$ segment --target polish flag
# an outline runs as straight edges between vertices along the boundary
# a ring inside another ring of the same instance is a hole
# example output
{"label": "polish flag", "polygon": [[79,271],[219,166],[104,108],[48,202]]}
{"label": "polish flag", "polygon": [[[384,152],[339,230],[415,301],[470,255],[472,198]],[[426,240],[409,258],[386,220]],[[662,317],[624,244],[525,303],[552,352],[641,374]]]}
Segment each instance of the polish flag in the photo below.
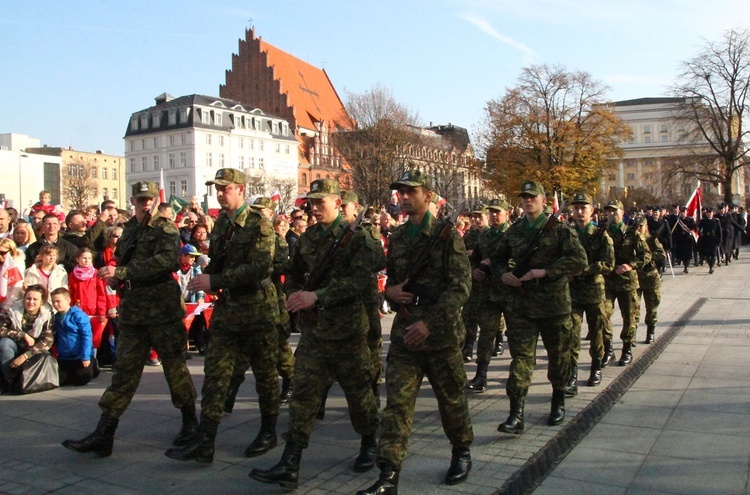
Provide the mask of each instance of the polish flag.
{"label": "polish flag", "polygon": [[559,210],[559,203],[557,191],[554,192],[553,202],[553,206],[552,204],[553,210],[553,214],[556,214]]}
{"label": "polish flag", "polygon": [[277,187],[273,192],[270,198],[273,201],[277,203],[279,203],[281,200],[281,196],[280,191]]}
{"label": "polish flag", "polygon": [[166,201],[165,190],[165,184],[163,170],[164,169],[160,168],[159,192],[159,199],[160,203],[165,203]]}
{"label": "polish flag", "polygon": [[0,304],[5,308],[13,304],[20,296],[23,284],[23,275],[15,263],[14,259],[10,254],[6,254],[2,266],[0,266]]}
{"label": "polish flag", "polygon": [[[696,227],[701,220],[702,212],[702,191],[699,183],[686,204],[686,217],[691,217],[695,220]],[[695,229],[691,229],[693,237],[698,240],[699,233]]]}

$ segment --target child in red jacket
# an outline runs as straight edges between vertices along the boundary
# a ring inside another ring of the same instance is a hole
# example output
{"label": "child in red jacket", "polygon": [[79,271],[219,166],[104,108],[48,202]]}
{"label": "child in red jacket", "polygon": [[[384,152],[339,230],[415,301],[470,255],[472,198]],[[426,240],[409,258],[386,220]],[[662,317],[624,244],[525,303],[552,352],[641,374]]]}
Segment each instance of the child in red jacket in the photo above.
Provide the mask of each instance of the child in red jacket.
{"label": "child in red jacket", "polygon": [[68,288],[71,298],[71,305],[78,307],[91,318],[91,324],[94,352],[100,347],[102,334],[107,321],[107,316],[109,308],[105,281],[96,276],[97,271],[93,264],[93,258],[92,251],[85,247],[78,250],[76,254],[76,265],[68,276]]}

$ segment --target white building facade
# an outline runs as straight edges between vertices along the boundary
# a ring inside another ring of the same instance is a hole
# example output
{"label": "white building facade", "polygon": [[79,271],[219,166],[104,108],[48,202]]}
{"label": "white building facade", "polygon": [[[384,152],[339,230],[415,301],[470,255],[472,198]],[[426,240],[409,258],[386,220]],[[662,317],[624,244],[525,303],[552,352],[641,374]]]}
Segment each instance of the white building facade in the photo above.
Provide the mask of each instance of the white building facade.
{"label": "white building facade", "polygon": [[158,182],[163,171],[166,199],[173,195],[187,201],[193,195],[206,202],[209,208],[219,208],[214,190],[205,186],[205,182],[215,177],[216,171],[222,168],[236,168],[244,171],[251,179],[249,193],[270,195],[279,184],[288,183],[297,189],[297,143],[287,121],[229,99],[199,95],[192,95],[175,98],[166,93],[155,98],[157,105],[132,113],[125,136],[126,184],[128,192],[134,183],[143,180]]}
{"label": "white building facade", "polygon": [[15,208],[21,213],[38,201],[40,191],[47,190],[51,192],[53,204],[62,204],[61,194],[62,187],[61,178],[61,157],[51,156],[26,152],[26,148],[32,148],[39,147],[41,140],[21,134],[9,133],[0,135],[0,202],[6,202],[7,206]]}

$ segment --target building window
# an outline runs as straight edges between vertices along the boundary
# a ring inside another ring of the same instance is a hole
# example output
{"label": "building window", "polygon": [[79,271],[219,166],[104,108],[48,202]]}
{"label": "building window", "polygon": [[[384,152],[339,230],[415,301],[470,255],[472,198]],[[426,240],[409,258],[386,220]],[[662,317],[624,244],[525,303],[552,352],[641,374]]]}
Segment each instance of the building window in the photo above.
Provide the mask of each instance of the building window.
{"label": "building window", "polygon": [[169,153],[168,156],[169,167],[170,169],[174,169],[175,167],[175,154],[173,153]]}
{"label": "building window", "polygon": [[264,143],[263,141],[259,141],[259,151],[264,151]]}
{"label": "building window", "polygon": [[665,134],[664,134],[660,136],[660,141],[665,143],[668,142],[668,136]]}
{"label": "building window", "polygon": [[611,181],[616,181],[616,174],[612,173],[611,173],[609,174],[608,175],[608,180]]}
{"label": "building window", "polygon": [[277,154],[281,153],[281,145],[278,143],[276,143],[275,147],[275,151]]}
{"label": "building window", "polygon": [[219,146],[222,147],[224,146],[224,136],[219,136]]}
{"label": "building window", "polygon": [[136,131],[134,130],[138,130],[138,121],[137,117],[132,117],[131,120],[131,130]]}
{"label": "building window", "polygon": [[307,186],[307,176],[304,172],[301,177],[302,186]]}
{"label": "building window", "polygon": [[184,197],[188,196],[187,195],[187,180],[184,179],[180,181],[181,192],[181,196]]}
{"label": "building window", "polygon": [[211,145],[212,143],[212,138],[211,134],[206,134],[206,143],[207,145]]}
{"label": "building window", "polygon": [[108,196],[108,190],[107,188],[103,188],[102,191],[102,196],[104,200],[109,199]]}
{"label": "building window", "polygon": [[215,125],[220,126],[222,126],[223,121],[222,117],[224,116],[221,113],[217,112],[215,114]]}
{"label": "building window", "polygon": [[210,152],[206,152],[206,166],[210,168],[213,166],[212,157],[212,153]]}
{"label": "building window", "polygon": [[141,124],[141,129],[147,129],[148,127],[148,117],[147,115],[143,115],[140,120]]}
{"label": "building window", "polygon": [[320,174],[316,174],[316,180],[322,179],[321,178]]}
{"label": "building window", "polygon": [[225,157],[224,153],[219,153],[219,164],[218,162],[219,168],[224,168],[225,164]]}
{"label": "building window", "polygon": [[148,169],[147,160],[147,156],[146,158],[145,156],[141,158],[142,170],[143,171],[147,171]]}
{"label": "building window", "polygon": [[130,158],[130,169],[131,173],[135,173],[136,171],[136,162],[135,158]]}
{"label": "building window", "polygon": [[107,168],[103,167],[101,173],[101,177],[102,179],[107,180],[108,178]]}
{"label": "building window", "polygon": [[153,145],[154,149],[157,149],[159,146],[159,141],[158,137],[154,137],[156,138],[153,138]]}
{"label": "building window", "polygon": [[118,195],[118,193],[117,188],[113,188],[112,191],[112,199],[117,199]]}
{"label": "building window", "polygon": [[258,161],[258,168],[261,170],[265,169],[264,168],[264,158],[259,158]]}
{"label": "building window", "polygon": [[254,150],[255,145],[255,141],[254,140],[250,140],[249,143],[249,148],[250,150]]}
{"label": "building window", "polygon": [[186,124],[188,121],[188,109],[182,109],[180,112],[180,123],[182,124]]}
{"label": "building window", "polygon": [[94,187],[93,189],[92,187],[92,194],[94,197],[98,197],[98,188]]}
{"label": "building window", "polygon": [[255,158],[253,157],[249,157],[248,165],[250,169],[254,169],[255,167]]}
{"label": "building window", "polygon": [[169,181],[169,192],[170,196],[175,196],[176,194],[176,183],[173,179],[172,181]]}
{"label": "building window", "polygon": [[187,165],[187,153],[185,152],[181,152],[180,155],[180,167],[185,168]]}
{"label": "building window", "polygon": [[635,179],[635,174],[633,173],[628,173],[627,176],[627,180],[630,181],[634,181]]}
{"label": "building window", "polygon": [[146,141],[145,139],[141,139],[141,150],[145,150],[146,148]]}
{"label": "building window", "polygon": [[130,143],[130,150],[131,152],[135,151],[135,143],[136,142],[132,141]]}
{"label": "building window", "polygon": [[665,124],[661,124],[661,128],[660,126],[661,132],[666,133],[667,131],[667,125]]}
{"label": "building window", "polygon": [[290,153],[290,147],[291,146],[287,145],[285,147],[285,154],[289,155]]}
{"label": "building window", "polygon": [[651,126],[649,125],[644,125],[643,132],[646,133],[650,133],[651,131]]}
{"label": "building window", "polygon": [[169,114],[168,121],[170,126],[176,125],[177,121],[177,115],[175,111],[170,111]]}
{"label": "building window", "polygon": [[644,137],[644,143],[651,143],[651,136],[649,135],[645,136]]}
{"label": "building window", "polygon": [[239,156],[239,162],[238,160],[239,166],[237,167],[241,170],[245,169],[244,168],[244,156]]}
{"label": "building window", "polygon": [[160,168],[160,164],[159,157],[158,155],[154,155],[153,158],[153,162],[154,170],[159,170]]}
{"label": "building window", "polygon": [[112,170],[112,180],[117,180],[117,170],[118,169],[114,168]]}
{"label": "building window", "polygon": [[93,179],[97,179],[97,169],[96,167],[92,167],[91,170],[91,175]]}
{"label": "building window", "polygon": [[635,166],[635,160],[633,159],[629,159],[625,161],[626,165],[626,167],[630,168]]}
{"label": "building window", "polygon": [[240,138],[239,141],[239,147],[240,149],[244,149],[244,138]]}
{"label": "building window", "polygon": [[187,135],[185,134],[181,134],[181,143],[182,145],[186,145],[187,143]]}
{"label": "building window", "polygon": [[210,116],[208,111],[206,110],[202,110],[201,113],[201,120],[203,124],[210,124]]}

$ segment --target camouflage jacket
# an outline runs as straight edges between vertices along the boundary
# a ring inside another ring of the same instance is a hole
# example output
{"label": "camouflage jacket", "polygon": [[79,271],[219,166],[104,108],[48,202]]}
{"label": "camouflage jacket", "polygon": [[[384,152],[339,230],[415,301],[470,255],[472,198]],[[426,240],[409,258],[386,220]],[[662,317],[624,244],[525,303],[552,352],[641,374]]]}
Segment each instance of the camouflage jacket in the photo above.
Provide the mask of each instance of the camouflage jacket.
{"label": "camouflage jacket", "polygon": [[[470,258],[471,268],[475,269],[481,266],[481,261],[490,257],[496,251],[501,239],[510,227],[510,223],[506,222],[499,228],[499,232],[491,227],[481,232],[477,241],[476,245]],[[507,302],[510,296],[510,288],[504,284],[496,284],[491,277],[487,277],[481,282],[472,279],[472,294],[479,293],[483,301],[502,302]]]}
{"label": "camouflage jacket", "polygon": [[655,236],[649,235],[646,240],[652,256],[652,260],[637,271],[639,285],[641,289],[654,289],[659,283],[661,281],[659,271],[654,264],[666,261],[666,253],[659,239]]}
{"label": "camouflage jacket", "polygon": [[[436,300],[426,304],[411,305],[405,306],[408,317],[401,310],[396,316],[391,329],[391,342],[402,347],[406,327],[420,320],[424,322],[431,334],[421,346],[421,351],[428,351],[460,345],[463,338],[463,325],[459,325],[461,308],[468,298],[471,286],[471,269],[463,240],[453,227],[447,240],[439,241],[431,253],[430,260],[426,267],[415,280],[410,280],[409,284],[416,284],[420,287],[435,289]],[[405,280],[414,264],[431,237],[439,235],[445,224],[431,216],[417,237],[410,239],[407,232],[408,223],[400,226],[393,232],[389,240],[389,252],[387,262],[387,287],[397,285]]]}
{"label": "camouflage jacket", "polygon": [[513,269],[513,261],[523,258],[536,234],[538,228],[544,229],[547,221],[557,222],[554,226],[543,234],[529,263],[530,269],[546,269],[546,277],[525,283],[519,290],[512,290],[508,307],[510,312],[515,312],[527,318],[541,318],[568,314],[571,310],[571,300],[567,277],[585,269],[587,265],[586,254],[578,239],[577,234],[553,217],[550,217],[535,228],[529,228],[527,220],[522,220],[514,223],[500,240],[497,250],[491,258],[491,272],[497,284],[502,284],[501,278],[503,274]]}
{"label": "camouflage jacket", "polygon": [[[382,256],[382,249],[369,233],[357,228],[346,246],[340,246],[328,271],[324,273],[317,287],[312,288],[318,297],[314,312],[303,311],[300,317],[299,326],[301,333],[312,333],[325,340],[337,340],[350,339],[364,336],[369,325],[366,311],[363,302],[373,273],[379,249]],[[285,270],[286,281],[284,287],[287,296],[304,288],[307,275],[319,264],[337,238],[349,226],[338,218],[327,231],[319,223],[307,229],[300,237]]]}
{"label": "camouflage jacket", "polygon": [[179,285],[172,275],[179,269],[180,234],[171,220],[157,216],[152,218],[144,227],[134,217],[124,224],[122,235],[116,247],[115,256],[120,259],[131,242],[135,243],[133,253],[125,266],[118,264],[114,277],[125,284],[125,288],[122,292],[120,307],[120,323],[134,325],[150,325],[171,322],[182,319],[185,315],[185,308]]}
{"label": "camouflage jacket", "polygon": [[634,269],[619,275],[613,270],[606,279],[606,285],[609,290],[613,290],[617,292],[624,292],[635,290],[639,287],[638,282],[638,277],[636,272],[651,261],[651,253],[648,247],[645,237],[633,228],[629,228],[623,222],[615,229],[609,228],[608,233],[612,238],[614,247],[615,257],[615,268],[619,265],[628,264]]}
{"label": "camouflage jacket", "polygon": [[487,228],[481,228],[471,227],[464,235],[463,240],[465,247],[466,252],[471,251],[475,248],[480,234],[480,233]]}
{"label": "camouflage jacket", "polygon": [[596,227],[593,223],[589,223],[583,230],[575,229],[581,243],[587,255],[588,265],[579,276],[574,277],[570,284],[571,297],[573,302],[581,304],[593,304],[603,301],[605,297],[605,284],[603,274],[609,274],[613,269],[615,260],[613,243],[606,231]]}
{"label": "camouflage jacket", "polygon": [[248,330],[273,328],[279,317],[277,295],[272,279],[276,241],[276,235],[269,220],[258,212],[246,206],[237,212],[233,221],[224,210],[220,215],[209,237],[210,241],[209,256],[211,260],[204,272],[210,275],[211,291],[220,293],[212,319],[213,323],[228,321],[230,325],[241,325]]}

